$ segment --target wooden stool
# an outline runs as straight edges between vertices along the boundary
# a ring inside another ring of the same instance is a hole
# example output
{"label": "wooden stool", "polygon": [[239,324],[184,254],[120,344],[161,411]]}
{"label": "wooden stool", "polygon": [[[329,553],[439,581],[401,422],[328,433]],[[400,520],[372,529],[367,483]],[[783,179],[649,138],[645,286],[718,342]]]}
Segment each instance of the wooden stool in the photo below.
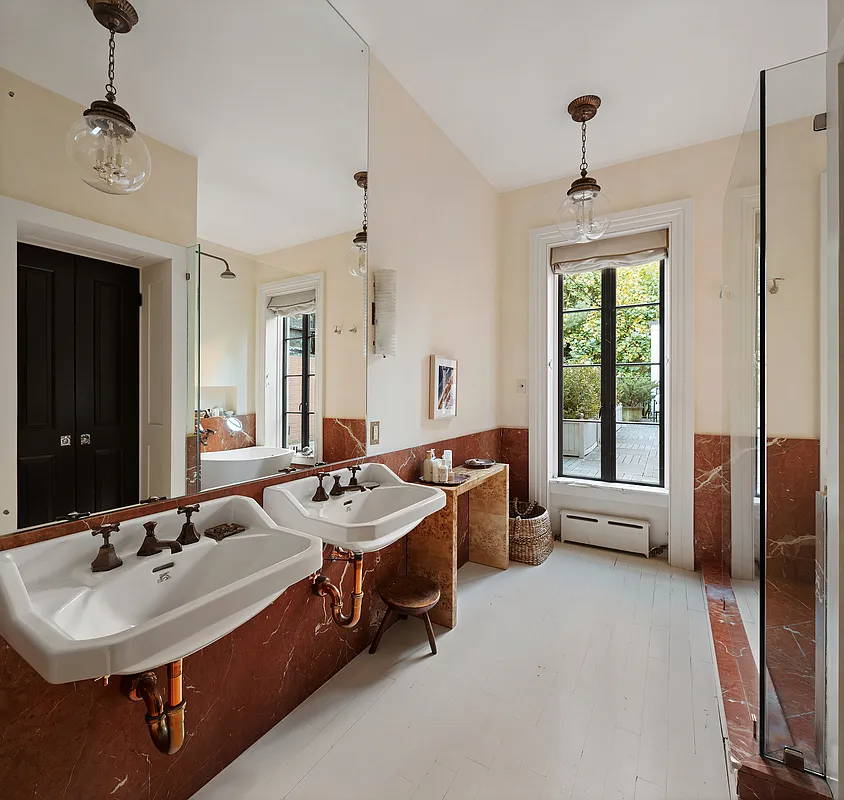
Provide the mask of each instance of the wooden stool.
{"label": "wooden stool", "polygon": [[370,653],[375,654],[385,630],[392,620],[397,616],[401,619],[405,619],[409,616],[420,617],[424,620],[432,654],[437,654],[437,646],[431,621],[428,612],[440,601],[440,590],[436,583],[422,576],[408,575],[387,580],[379,585],[378,590],[380,597],[387,606],[388,610],[378,630],[370,648]]}

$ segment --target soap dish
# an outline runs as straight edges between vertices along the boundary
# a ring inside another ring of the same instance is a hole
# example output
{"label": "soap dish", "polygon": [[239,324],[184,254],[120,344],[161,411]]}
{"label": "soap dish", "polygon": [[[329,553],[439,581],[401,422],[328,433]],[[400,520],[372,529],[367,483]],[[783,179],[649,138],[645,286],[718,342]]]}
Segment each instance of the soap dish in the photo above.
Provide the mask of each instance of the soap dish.
{"label": "soap dish", "polygon": [[486,469],[495,466],[496,462],[490,459],[472,458],[465,461],[465,466],[474,469]]}
{"label": "soap dish", "polygon": [[228,537],[247,530],[245,526],[234,523],[224,523],[205,530],[205,535],[219,542]]}

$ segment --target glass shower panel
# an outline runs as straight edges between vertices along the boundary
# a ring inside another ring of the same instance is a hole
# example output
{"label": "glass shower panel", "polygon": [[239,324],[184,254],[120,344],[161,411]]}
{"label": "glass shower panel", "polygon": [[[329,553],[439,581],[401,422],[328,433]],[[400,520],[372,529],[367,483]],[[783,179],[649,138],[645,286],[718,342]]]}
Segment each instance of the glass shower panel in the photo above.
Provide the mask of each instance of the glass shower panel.
{"label": "glass shower panel", "polygon": [[771,758],[784,759],[787,747],[801,752],[807,770],[822,771],[824,690],[824,671],[816,669],[816,626],[823,630],[822,608],[816,608],[817,560],[823,561],[824,539],[816,535],[816,498],[820,487],[820,361],[821,177],[826,169],[826,133],[813,130],[814,116],[825,111],[825,58],[819,56],[767,71],[762,78],[762,198],[759,243],[761,256],[760,315],[763,354],[761,396],[764,454],[759,481],[764,537],[761,565],[762,614],[762,751]]}

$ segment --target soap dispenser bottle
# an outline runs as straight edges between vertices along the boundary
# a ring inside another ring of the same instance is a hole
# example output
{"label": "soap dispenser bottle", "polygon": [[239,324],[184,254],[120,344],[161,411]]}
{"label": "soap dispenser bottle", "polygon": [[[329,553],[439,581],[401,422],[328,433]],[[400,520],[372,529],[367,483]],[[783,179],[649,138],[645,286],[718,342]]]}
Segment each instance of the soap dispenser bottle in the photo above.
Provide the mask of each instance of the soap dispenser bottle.
{"label": "soap dispenser bottle", "polygon": [[423,464],[423,479],[427,482],[434,482],[434,470],[435,452],[432,448],[428,452]]}

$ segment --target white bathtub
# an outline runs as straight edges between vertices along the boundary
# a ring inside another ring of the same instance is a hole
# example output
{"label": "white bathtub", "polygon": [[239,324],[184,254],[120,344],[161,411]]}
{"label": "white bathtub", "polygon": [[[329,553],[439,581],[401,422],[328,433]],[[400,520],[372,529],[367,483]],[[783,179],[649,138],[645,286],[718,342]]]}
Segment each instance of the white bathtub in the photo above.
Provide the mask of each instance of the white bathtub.
{"label": "white bathtub", "polygon": [[294,454],[293,450],[275,447],[258,446],[232,450],[200,454],[201,466],[201,486],[203,490],[254,480],[275,475],[280,470],[290,466]]}

